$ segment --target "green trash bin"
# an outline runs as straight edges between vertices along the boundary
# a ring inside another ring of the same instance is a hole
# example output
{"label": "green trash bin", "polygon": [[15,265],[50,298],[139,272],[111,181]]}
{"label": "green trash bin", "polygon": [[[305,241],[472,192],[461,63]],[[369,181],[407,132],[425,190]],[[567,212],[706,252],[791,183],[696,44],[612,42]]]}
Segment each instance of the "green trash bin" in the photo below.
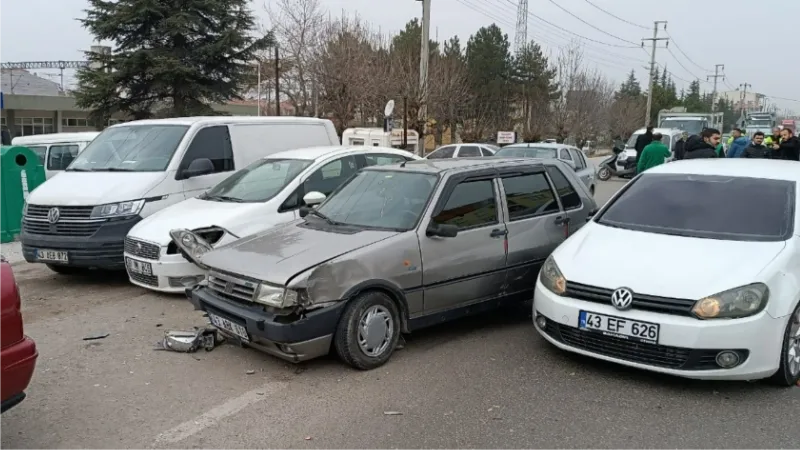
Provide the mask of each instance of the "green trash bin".
{"label": "green trash bin", "polygon": [[46,181],[45,168],[40,164],[36,153],[26,147],[14,146],[1,146],[0,156],[0,242],[4,243],[11,242],[21,232],[21,226],[23,207],[26,198],[31,191]]}

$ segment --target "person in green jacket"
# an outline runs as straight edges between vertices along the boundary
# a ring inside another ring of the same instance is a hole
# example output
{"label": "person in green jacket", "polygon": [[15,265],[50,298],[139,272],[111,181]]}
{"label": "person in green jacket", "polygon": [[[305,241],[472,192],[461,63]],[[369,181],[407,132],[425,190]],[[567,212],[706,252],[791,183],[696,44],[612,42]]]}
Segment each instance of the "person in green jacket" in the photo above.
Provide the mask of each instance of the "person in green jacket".
{"label": "person in green jacket", "polygon": [[715,148],[716,153],[718,158],[723,158],[726,156],[724,146],[720,142]]}
{"label": "person in green jacket", "polygon": [[654,132],[652,142],[643,149],[637,165],[637,173],[641,173],[651,168],[655,167],[664,163],[666,159],[671,156],[671,152],[665,144],[661,142],[663,135]]}

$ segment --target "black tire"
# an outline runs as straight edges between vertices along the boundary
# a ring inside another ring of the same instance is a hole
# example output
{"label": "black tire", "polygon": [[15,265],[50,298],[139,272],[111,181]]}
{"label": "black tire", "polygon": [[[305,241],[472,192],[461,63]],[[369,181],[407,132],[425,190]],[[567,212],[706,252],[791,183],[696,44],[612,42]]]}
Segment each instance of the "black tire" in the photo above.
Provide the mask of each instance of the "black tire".
{"label": "black tire", "polygon": [[66,266],[53,264],[46,264],[49,269],[59,274],[64,275],[83,275],[87,273],[88,269],[77,267]]}
{"label": "black tire", "polygon": [[611,171],[609,168],[605,167],[601,167],[598,171],[598,178],[602,181],[606,181],[610,179],[611,177]]}
{"label": "black tire", "polygon": [[800,323],[800,303],[795,309],[790,318],[785,331],[781,348],[780,361],[779,369],[772,376],[769,380],[773,384],[783,387],[791,387],[797,385],[800,380],[800,371],[792,376],[788,360],[789,347],[792,331],[797,332],[796,328]]}
{"label": "black tire", "polygon": [[[397,306],[393,300],[384,293],[376,291],[368,291],[360,294],[349,302],[339,321],[334,338],[334,346],[339,357],[347,364],[357,369],[368,370],[376,368],[386,363],[391,356],[397,345],[400,335],[400,318]],[[374,306],[387,311],[392,323],[392,331],[386,348],[379,355],[371,356],[364,351],[359,343],[359,323],[363,315]]]}

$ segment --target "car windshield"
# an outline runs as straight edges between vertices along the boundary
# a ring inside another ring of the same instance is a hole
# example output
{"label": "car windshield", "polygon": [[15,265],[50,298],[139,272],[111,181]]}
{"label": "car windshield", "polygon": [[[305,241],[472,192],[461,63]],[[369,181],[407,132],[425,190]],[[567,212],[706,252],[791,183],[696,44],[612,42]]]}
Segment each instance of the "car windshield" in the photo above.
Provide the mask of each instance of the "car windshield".
{"label": "car windshield", "polygon": [[495,156],[504,157],[520,157],[531,158],[554,159],[556,158],[556,149],[552,148],[542,147],[514,146],[508,146],[501,149],[495,153]]}
{"label": "car windshield", "polygon": [[218,184],[205,193],[201,198],[214,201],[243,202],[264,202],[272,198],[280,192],[305,169],[311,165],[313,161],[309,160],[289,159],[268,159],[262,159],[235,173]]}
{"label": "car windshield", "polygon": [[630,184],[625,190],[597,219],[598,223],[613,227],[653,233],[702,238],[737,241],[780,241],[788,239],[793,231],[795,195],[795,182],[745,177],[679,174],[645,174]]}
{"label": "car windshield", "polygon": [[318,211],[332,220],[343,224],[383,229],[408,230],[414,228],[423,212],[438,181],[438,177],[430,174],[391,170],[362,170],[336,191],[322,204],[318,207]]}
{"label": "car windshield", "polygon": [[66,171],[127,171],[135,172],[164,171],[168,166],[178,146],[189,127],[181,125],[128,125],[108,128],[95,138],[75,159]]}
{"label": "car windshield", "polygon": [[[633,149],[635,148],[636,141],[638,137],[645,133],[639,132],[632,135],[626,144],[626,148]],[[667,148],[671,149],[672,141],[672,136],[668,135],[663,135],[661,141],[663,143],[667,146]]]}
{"label": "car windshield", "polygon": [[670,119],[666,119],[661,122],[660,127],[662,128],[679,129],[687,132],[691,135],[696,134],[700,134],[705,127],[707,127],[707,121],[699,120],[688,120]]}

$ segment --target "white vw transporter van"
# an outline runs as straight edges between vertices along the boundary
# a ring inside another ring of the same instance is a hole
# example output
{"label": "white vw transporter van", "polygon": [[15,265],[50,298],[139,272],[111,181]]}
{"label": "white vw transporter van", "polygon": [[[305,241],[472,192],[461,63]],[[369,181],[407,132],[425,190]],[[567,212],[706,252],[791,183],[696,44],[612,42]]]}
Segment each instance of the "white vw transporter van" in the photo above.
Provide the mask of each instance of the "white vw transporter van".
{"label": "white vw transporter van", "polygon": [[294,117],[236,117],[216,116],[134,121],[109,127],[93,140],[62,174],[49,180],[30,193],[25,204],[20,238],[25,259],[32,263],[44,263],[57,273],[68,274],[91,268],[124,270],[123,248],[126,234],[141,219],[163,208],[202,193],[239,169],[264,156],[293,148],[338,145],[338,137],[330,120]]}

